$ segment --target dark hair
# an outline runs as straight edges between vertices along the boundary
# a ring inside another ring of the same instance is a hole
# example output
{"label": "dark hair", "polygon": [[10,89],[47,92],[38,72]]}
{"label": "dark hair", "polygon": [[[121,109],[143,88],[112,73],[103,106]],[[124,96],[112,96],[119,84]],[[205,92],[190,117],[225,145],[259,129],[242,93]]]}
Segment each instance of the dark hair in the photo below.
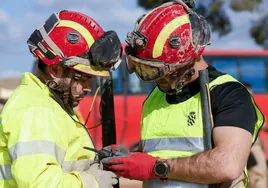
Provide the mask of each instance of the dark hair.
{"label": "dark hair", "polygon": [[[46,68],[47,70],[48,65],[44,63],[41,59],[38,58],[37,63],[36,63],[38,68],[39,70],[46,74],[48,74]],[[73,70],[67,67],[64,67],[63,71],[63,75],[62,76],[64,77],[69,75],[69,70]]]}
{"label": "dark hair", "polygon": [[38,58],[37,62],[38,60],[37,64],[38,68],[43,72],[45,72],[46,65],[42,60]]}

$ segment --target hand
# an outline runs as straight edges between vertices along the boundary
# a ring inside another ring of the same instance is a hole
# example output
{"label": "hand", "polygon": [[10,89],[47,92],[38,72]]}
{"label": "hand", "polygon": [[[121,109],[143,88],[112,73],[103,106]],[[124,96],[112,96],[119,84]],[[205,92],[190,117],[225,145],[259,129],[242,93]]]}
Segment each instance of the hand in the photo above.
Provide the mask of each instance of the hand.
{"label": "hand", "polygon": [[116,174],[110,171],[106,171],[101,169],[98,163],[92,164],[88,172],[89,173],[93,175],[98,183],[99,187],[102,188],[109,188],[118,183],[118,178]]}
{"label": "hand", "polygon": [[112,153],[116,153],[119,152],[123,154],[128,154],[129,152],[129,150],[125,147],[123,145],[119,145],[114,144],[107,146],[101,149],[104,150],[105,150]]}
{"label": "hand", "polygon": [[121,156],[125,156],[129,155],[129,153],[128,149],[121,145],[112,144],[114,145],[107,146],[98,151],[97,159],[95,160],[100,161],[105,158]]}
{"label": "hand", "polygon": [[119,175],[126,178],[140,180],[146,180],[152,178],[157,178],[153,170],[155,164],[158,159],[157,157],[154,157],[146,153],[138,152],[134,152],[136,153],[131,153],[127,155],[123,156],[105,158],[102,160],[102,164],[107,168],[115,172]]}

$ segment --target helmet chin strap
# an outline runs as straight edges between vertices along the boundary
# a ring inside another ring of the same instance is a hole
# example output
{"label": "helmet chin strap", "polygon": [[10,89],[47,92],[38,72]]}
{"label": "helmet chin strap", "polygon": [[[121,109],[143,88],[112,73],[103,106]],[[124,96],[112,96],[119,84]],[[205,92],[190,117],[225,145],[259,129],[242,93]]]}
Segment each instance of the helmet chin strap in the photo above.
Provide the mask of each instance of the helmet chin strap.
{"label": "helmet chin strap", "polygon": [[60,97],[65,105],[67,105],[69,102],[70,95],[70,91],[72,80],[71,80],[69,84],[63,84],[62,80],[57,78],[52,80],[47,80],[46,83],[47,86],[51,89],[57,92],[60,96]]}
{"label": "helmet chin strap", "polygon": [[[55,79],[48,78],[48,76],[42,71],[38,69],[37,72],[38,78],[59,96],[57,97],[62,100],[64,105],[68,105],[72,106],[72,104],[69,104],[70,95],[71,87],[72,83],[79,78],[74,74],[72,79],[68,82],[70,83],[65,83],[62,78],[53,78]],[[81,78],[81,75],[80,76]]]}
{"label": "helmet chin strap", "polygon": [[175,94],[177,95],[182,92],[182,89],[184,85],[184,83],[187,79],[195,74],[195,70],[193,67],[191,68],[185,72],[186,73],[179,77],[178,78],[178,74],[177,72],[172,75],[171,75],[174,79],[174,80],[171,85],[171,89],[174,90],[175,90]]}

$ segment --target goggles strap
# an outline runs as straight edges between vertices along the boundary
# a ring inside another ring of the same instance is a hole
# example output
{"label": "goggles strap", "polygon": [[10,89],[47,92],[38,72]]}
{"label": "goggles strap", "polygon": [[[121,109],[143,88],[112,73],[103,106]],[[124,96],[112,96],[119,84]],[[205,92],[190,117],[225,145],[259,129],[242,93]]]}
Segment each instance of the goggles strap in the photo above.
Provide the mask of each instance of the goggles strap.
{"label": "goggles strap", "polygon": [[37,48],[37,46],[30,40],[27,41],[27,42],[30,52],[34,53],[34,52]]}
{"label": "goggles strap", "polygon": [[61,57],[64,57],[64,54],[63,53],[57,45],[51,40],[46,31],[44,27],[43,25],[43,27],[39,29],[40,33],[44,40],[51,48],[55,53]]}
{"label": "goggles strap", "polygon": [[30,51],[35,54],[34,51],[34,50],[38,48],[45,56],[45,57],[49,59],[53,59],[57,56],[55,54],[50,51],[47,47],[43,45],[43,40],[44,40],[39,30],[35,30],[28,40],[27,42],[29,47]]}
{"label": "goggles strap", "polygon": [[194,2],[195,1],[192,1],[188,2],[191,3],[191,7],[191,8],[186,4],[183,0],[174,0],[174,4],[175,3],[182,5],[189,14],[192,14],[194,11],[191,9],[192,7],[193,9],[195,5]]}
{"label": "goggles strap", "polygon": [[[50,59],[54,59],[57,55],[61,57],[64,57],[64,54],[56,44],[52,41],[48,35],[56,26],[57,25],[59,24],[60,20],[57,14],[55,13],[49,17],[49,18],[43,25],[40,29],[34,31],[32,35],[30,37],[27,42],[30,50],[32,53],[36,55],[34,52],[37,48],[44,54],[46,58]],[[44,40],[47,44],[52,50],[53,51],[49,50],[46,46],[44,46],[43,42]]]}
{"label": "goggles strap", "polygon": [[71,57],[64,58],[64,59],[61,63],[62,66],[69,67],[76,66],[74,65],[80,64],[89,66],[90,65],[90,61],[87,59],[76,56],[69,56]]}

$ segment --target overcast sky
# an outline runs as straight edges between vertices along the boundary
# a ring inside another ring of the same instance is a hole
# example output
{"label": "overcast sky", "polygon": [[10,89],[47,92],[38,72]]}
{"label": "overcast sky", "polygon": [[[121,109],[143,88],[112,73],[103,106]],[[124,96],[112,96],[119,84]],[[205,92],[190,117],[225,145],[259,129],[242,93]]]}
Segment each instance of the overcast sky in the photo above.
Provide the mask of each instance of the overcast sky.
{"label": "overcast sky", "polygon": [[[123,41],[127,32],[132,30],[137,17],[138,17],[146,12],[143,8],[138,7],[136,0],[1,0],[0,7],[0,78],[13,77],[20,77],[21,73],[26,71],[30,71],[33,64],[33,58],[28,49],[26,42],[31,33],[43,23],[53,12],[57,12],[62,9],[69,10],[79,11],[88,15],[98,21],[104,30],[115,30],[118,34],[122,42]],[[239,13],[235,13],[228,9],[228,13],[232,19],[233,30],[234,31],[227,36],[220,38],[214,32],[212,35],[212,44],[208,49],[242,49],[253,50],[262,49],[249,37],[249,29],[251,24],[257,17],[257,15],[245,12]]]}

